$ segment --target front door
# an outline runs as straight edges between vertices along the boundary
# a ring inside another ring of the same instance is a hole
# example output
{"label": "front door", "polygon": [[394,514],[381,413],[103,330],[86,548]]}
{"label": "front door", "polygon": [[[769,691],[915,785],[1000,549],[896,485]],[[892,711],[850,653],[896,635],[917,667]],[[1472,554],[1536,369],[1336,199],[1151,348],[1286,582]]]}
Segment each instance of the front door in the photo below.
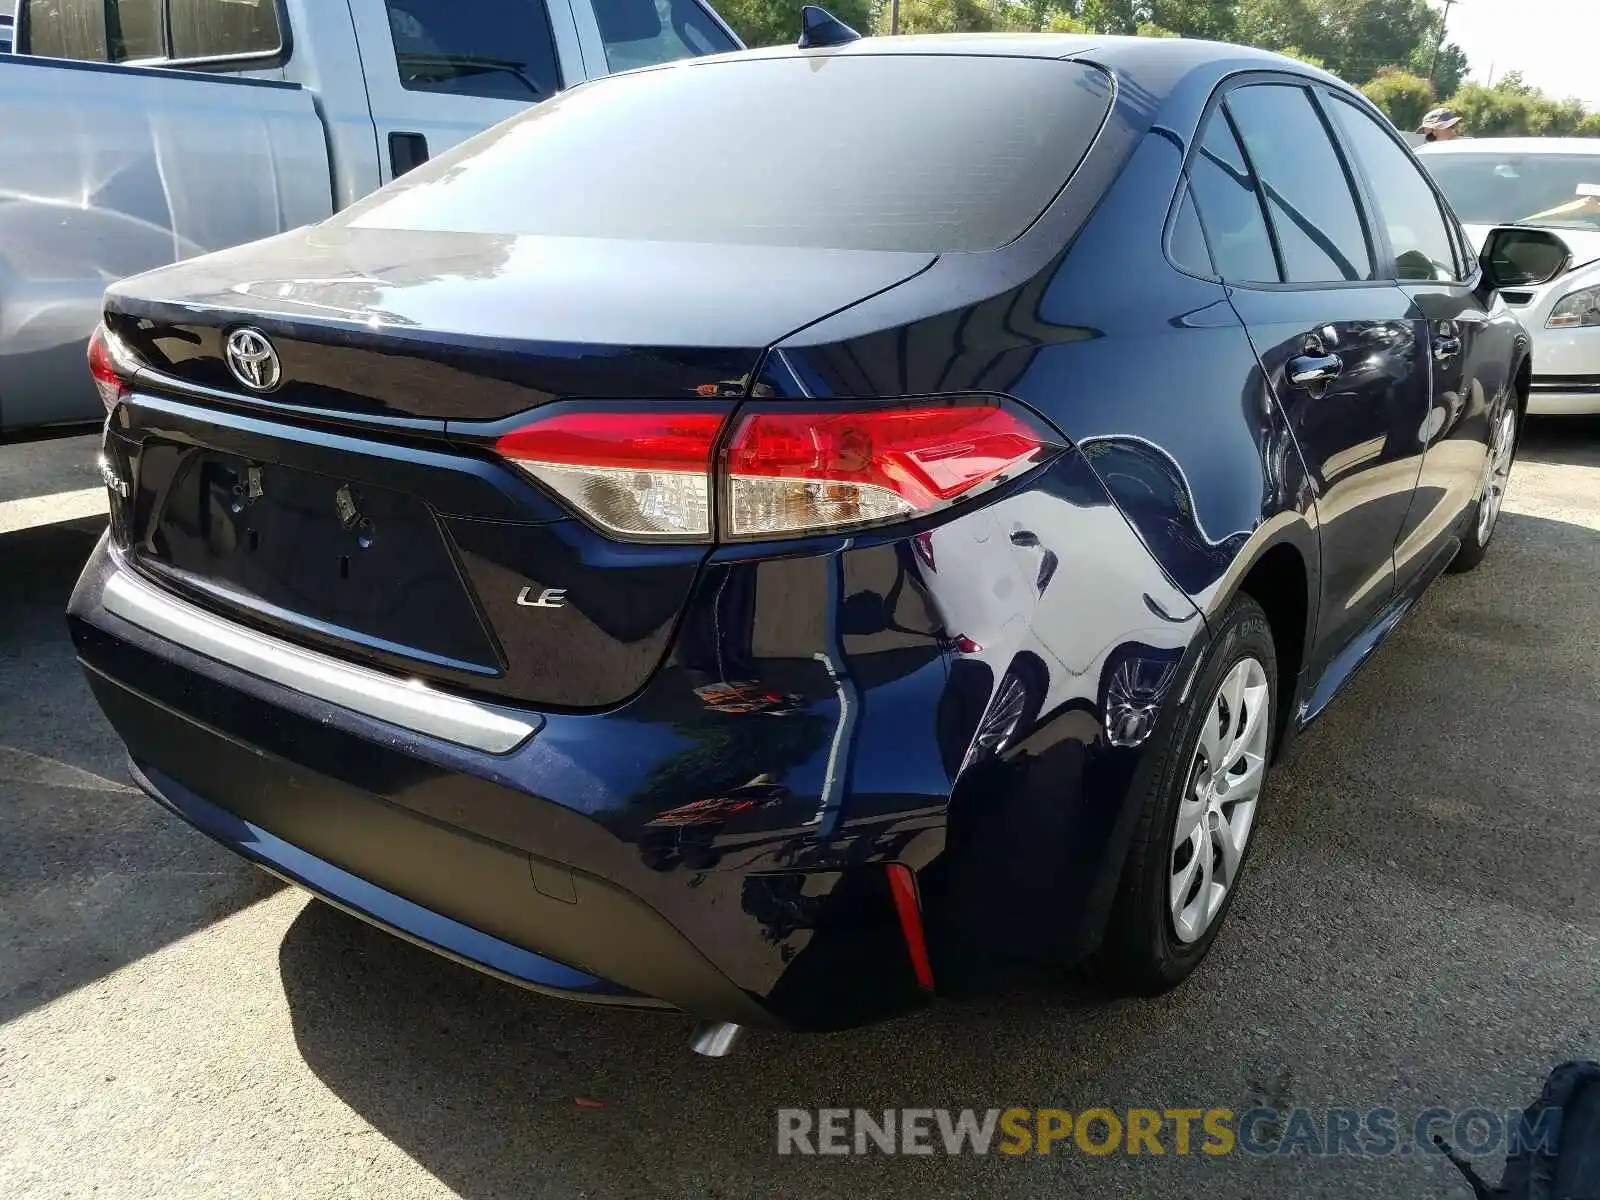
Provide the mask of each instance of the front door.
{"label": "front door", "polygon": [[470,137],[585,78],[571,4],[529,0],[352,0],[351,8],[362,53],[373,120],[376,128],[383,183]]}

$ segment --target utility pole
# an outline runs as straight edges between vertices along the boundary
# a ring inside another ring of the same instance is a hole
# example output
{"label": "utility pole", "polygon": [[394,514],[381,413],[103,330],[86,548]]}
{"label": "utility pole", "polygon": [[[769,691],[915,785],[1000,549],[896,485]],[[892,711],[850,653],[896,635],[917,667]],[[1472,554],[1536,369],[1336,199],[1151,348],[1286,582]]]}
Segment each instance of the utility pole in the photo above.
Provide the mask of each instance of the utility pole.
{"label": "utility pole", "polygon": [[900,0],[891,0],[891,35],[898,35]]}
{"label": "utility pole", "polygon": [[1431,90],[1435,85],[1438,60],[1446,34],[1450,9],[1457,0],[1444,0],[1444,6],[1439,33],[1431,60],[1428,80]]}

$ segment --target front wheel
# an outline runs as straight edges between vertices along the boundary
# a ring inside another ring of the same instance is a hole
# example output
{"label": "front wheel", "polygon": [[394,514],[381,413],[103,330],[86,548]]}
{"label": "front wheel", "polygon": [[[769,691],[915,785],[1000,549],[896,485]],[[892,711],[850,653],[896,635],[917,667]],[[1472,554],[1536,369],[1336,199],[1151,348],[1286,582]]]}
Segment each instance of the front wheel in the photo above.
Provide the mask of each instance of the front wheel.
{"label": "front wheel", "polygon": [[1490,441],[1478,500],[1470,517],[1467,530],[1460,549],[1447,570],[1453,573],[1470,571],[1479,565],[1485,556],[1502,508],[1515,455],[1517,440],[1517,413],[1514,405],[1509,405],[1496,422]]}
{"label": "front wheel", "polygon": [[1236,894],[1263,791],[1273,740],[1278,692],[1274,643],[1267,618],[1253,598],[1241,594],[1228,608],[1201,667],[1191,707],[1179,718],[1147,794],[1093,973],[1117,990],[1153,995],[1176,986],[1195,969],[1208,951]]}

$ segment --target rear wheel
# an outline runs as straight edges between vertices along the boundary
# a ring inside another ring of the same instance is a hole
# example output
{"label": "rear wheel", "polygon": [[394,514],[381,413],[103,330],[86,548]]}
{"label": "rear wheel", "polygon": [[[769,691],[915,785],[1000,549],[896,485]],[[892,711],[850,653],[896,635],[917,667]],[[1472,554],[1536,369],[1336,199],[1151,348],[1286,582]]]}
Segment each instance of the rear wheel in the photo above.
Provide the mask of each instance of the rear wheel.
{"label": "rear wheel", "polygon": [[1191,706],[1180,718],[1144,802],[1094,974],[1116,990],[1155,995],[1180,983],[1204,959],[1234,898],[1248,853],[1273,742],[1278,682],[1273,639],[1266,616],[1253,598],[1241,595],[1230,605],[1200,671]]}
{"label": "rear wheel", "polygon": [[1516,407],[1509,404],[1496,422],[1491,437],[1478,501],[1470,518],[1461,548],[1447,569],[1454,573],[1466,572],[1478,566],[1485,556],[1502,508],[1516,449],[1518,429]]}

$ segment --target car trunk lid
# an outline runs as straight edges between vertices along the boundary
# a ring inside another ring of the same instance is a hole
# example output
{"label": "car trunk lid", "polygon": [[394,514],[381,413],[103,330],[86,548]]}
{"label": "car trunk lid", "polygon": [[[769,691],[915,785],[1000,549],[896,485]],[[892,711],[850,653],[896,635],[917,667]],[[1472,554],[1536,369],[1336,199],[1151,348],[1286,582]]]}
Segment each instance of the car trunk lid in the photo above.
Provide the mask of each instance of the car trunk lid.
{"label": "car trunk lid", "polygon": [[[928,255],[686,246],[363,231],[305,231],[117,284],[108,295],[107,327],[143,364],[107,429],[109,468],[131,484],[113,515],[119,541],[137,570],[213,611],[303,644],[445,686],[542,707],[588,709],[619,704],[643,686],[663,657],[709,546],[610,538],[496,453],[485,430],[512,425],[551,402],[691,403],[716,411],[734,407],[766,346],[801,325],[896,284],[928,265]],[[264,336],[282,364],[276,388],[255,393],[227,367],[227,335],[244,326]]]}

